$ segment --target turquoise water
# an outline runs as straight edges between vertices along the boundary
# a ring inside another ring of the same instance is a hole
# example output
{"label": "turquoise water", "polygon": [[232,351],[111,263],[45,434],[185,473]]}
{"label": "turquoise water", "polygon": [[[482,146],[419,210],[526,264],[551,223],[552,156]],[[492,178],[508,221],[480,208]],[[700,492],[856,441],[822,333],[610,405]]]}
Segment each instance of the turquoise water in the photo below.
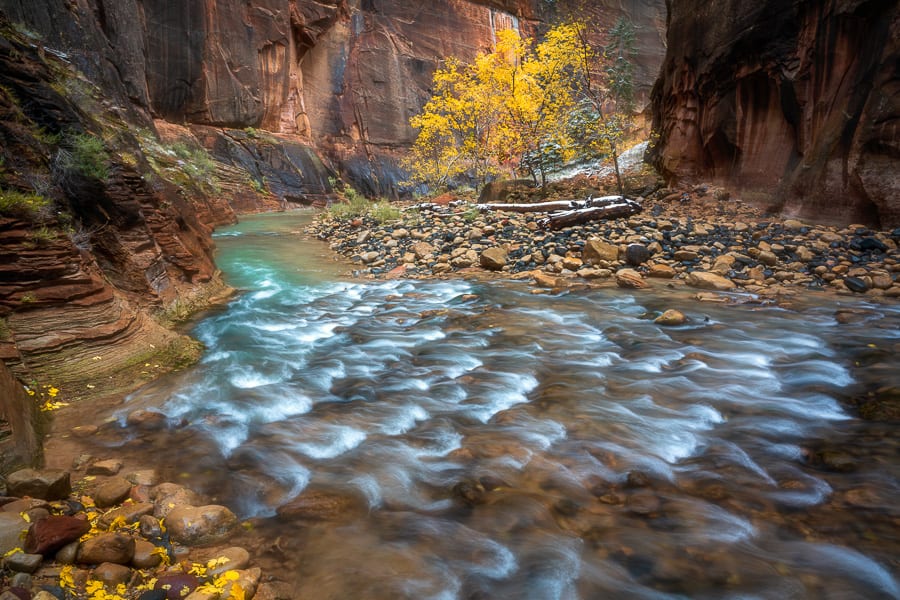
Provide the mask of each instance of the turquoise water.
{"label": "turquoise water", "polygon": [[[156,466],[170,479],[185,480],[254,523],[244,539],[267,574],[291,586],[301,598],[897,598],[900,472],[894,425],[861,421],[846,408],[848,400],[900,384],[900,310],[857,303],[859,323],[840,325],[834,315],[842,307],[829,301],[794,309],[704,304],[674,292],[659,294],[598,289],[555,296],[534,296],[529,285],[514,282],[342,280],[344,266],[330,260],[326,245],[301,235],[308,213],[256,217],[216,234],[219,264],[232,285],[246,290],[225,309],[204,319],[192,331],[208,348],[199,366],[157,382],[130,397],[117,416],[151,406],[168,414],[171,428],[150,435],[117,428],[105,441],[139,457],[179,457]],[[300,518],[277,515],[297,496],[328,498],[330,507]],[[691,318],[686,326],[665,329],[651,322],[655,313],[677,307]]]}

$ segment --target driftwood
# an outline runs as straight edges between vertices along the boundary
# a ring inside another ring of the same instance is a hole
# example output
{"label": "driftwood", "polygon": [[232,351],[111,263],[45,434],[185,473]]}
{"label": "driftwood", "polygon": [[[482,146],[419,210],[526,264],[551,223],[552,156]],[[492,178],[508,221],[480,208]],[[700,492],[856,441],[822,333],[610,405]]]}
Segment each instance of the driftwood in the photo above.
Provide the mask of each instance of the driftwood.
{"label": "driftwood", "polygon": [[642,206],[634,200],[617,197],[617,201],[602,205],[557,212],[553,213],[537,222],[543,229],[559,229],[564,227],[596,221],[626,217],[641,212]]}
{"label": "driftwood", "polygon": [[622,197],[617,195],[594,198],[589,197],[585,200],[567,200],[536,203],[520,204],[503,204],[499,203],[483,204],[477,204],[476,207],[480,212],[503,211],[520,213],[566,211],[580,209],[605,206],[611,203],[616,203],[621,201]]}
{"label": "driftwood", "polygon": [[528,204],[482,204],[476,205],[477,209],[483,212],[494,211],[506,211],[522,213],[541,212],[551,213],[546,217],[538,220],[538,224],[545,229],[555,229],[600,220],[620,218],[632,215],[640,212],[643,207],[637,202],[617,195],[597,198],[589,198],[583,201],[579,200],[558,201]]}

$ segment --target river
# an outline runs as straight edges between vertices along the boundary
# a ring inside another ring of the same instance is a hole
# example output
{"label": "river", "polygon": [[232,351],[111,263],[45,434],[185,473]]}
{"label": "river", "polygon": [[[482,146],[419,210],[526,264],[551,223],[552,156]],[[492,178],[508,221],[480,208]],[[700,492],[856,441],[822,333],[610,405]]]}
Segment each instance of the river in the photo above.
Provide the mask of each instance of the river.
{"label": "river", "polygon": [[[301,235],[309,213],[257,216],[217,233],[218,261],[231,285],[246,290],[225,309],[206,316],[191,332],[208,347],[197,367],[152,383],[133,395],[113,415],[123,424],[97,441],[156,463],[163,474],[209,495],[251,522],[256,555],[266,574],[290,583],[298,599],[609,598],[899,598],[896,572],[900,563],[900,456],[894,424],[857,419],[846,403],[900,384],[900,309],[815,297],[790,309],[756,305],[726,306],[695,301],[685,293],[606,289],[537,296],[522,282],[346,280],[339,275],[346,268],[328,259],[326,245]],[[146,406],[164,411],[177,426],[152,434],[136,434],[123,426],[126,413]],[[319,519],[280,518],[275,512],[301,493],[328,500]],[[667,328],[654,324],[651,317],[672,307],[689,316],[688,325]],[[837,311],[854,310],[852,323],[838,323]]]}

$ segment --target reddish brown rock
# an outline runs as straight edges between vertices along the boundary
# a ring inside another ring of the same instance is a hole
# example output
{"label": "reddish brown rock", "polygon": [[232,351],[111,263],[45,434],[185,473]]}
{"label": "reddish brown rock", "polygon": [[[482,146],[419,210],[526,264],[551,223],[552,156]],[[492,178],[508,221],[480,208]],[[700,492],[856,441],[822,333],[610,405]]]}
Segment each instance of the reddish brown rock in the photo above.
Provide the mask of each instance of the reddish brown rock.
{"label": "reddish brown rock", "polygon": [[33,523],[28,530],[24,545],[25,552],[37,554],[50,555],[69,543],[77,540],[91,529],[90,523],[86,519],[69,516],[51,516],[45,519]]}
{"label": "reddish brown rock", "polygon": [[900,55],[900,8],[896,2],[837,0],[814,2],[768,0],[750,3],[734,0],[718,3],[714,12],[701,0],[670,3],[667,55],[653,98],[654,130],[661,134],[653,154],[655,164],[669,180],[716,179],[747,190],[742,198],[815,219],[847,223],[858,221],[887,228],[900,225],[900,155],[896,131],[900,118],[896,68]]}
{"label": "reddish brown rock", "polygon": [[122,533],[105,533],[88,539],[80,544],[76,559],[78,563],[87,564],[101,564],[106,562],[124,565],[128,564],[133,558],[135,550],[135,539]]}

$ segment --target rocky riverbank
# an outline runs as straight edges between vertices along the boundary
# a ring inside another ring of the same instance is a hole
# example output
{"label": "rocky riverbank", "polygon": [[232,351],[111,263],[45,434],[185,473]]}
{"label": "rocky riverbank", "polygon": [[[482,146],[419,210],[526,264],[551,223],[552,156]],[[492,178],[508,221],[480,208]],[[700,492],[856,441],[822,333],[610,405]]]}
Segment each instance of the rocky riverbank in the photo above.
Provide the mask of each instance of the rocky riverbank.
{"label": "rocky riverbank", "polygon": [[[703,185],[682,190],[664,189],[641,201],[643,211],[629,218],[568,227],[557,231],[542,230],[538,223],[541,213],[479,212],[474,204],[454,203],[423,208],[405,207],[399,219],[378,222],[370,216],[339,218],[324,212],[309,232],[330,243],[331,249],[356,263],[355,275],[366,277],[438,277],[492,273],[532,280],[537,287],[561,290],[571,286],[614,286],[638,288],[685,285],[715,292],[742,292],[771,299],[816,290],[889,301],[900,298],[899,229],[878,232],[862,225],[834,227],[768,216],[761,210],[730,197],[726,191]],[[724,299],[704,293],[700,299]]]}
{"label": "rocky riverbank", "polygon": [[0,554],[3,558],[0,574],[0,600],[65,600],[82,597],[94,600],[148,600],[179,599],[202,600],[266,598],[279,598],[260,583],[261,570],[253,565],[248,550],[227,543],[239,524],[237,518],[227,507],[206,503],[196,493],[179,484],[158,481],[153,470],[124,471],[122,462],[115,459],[97,460],[84,455],[76,460],[72,470],[20,470],[9,475],[0,494]]}

